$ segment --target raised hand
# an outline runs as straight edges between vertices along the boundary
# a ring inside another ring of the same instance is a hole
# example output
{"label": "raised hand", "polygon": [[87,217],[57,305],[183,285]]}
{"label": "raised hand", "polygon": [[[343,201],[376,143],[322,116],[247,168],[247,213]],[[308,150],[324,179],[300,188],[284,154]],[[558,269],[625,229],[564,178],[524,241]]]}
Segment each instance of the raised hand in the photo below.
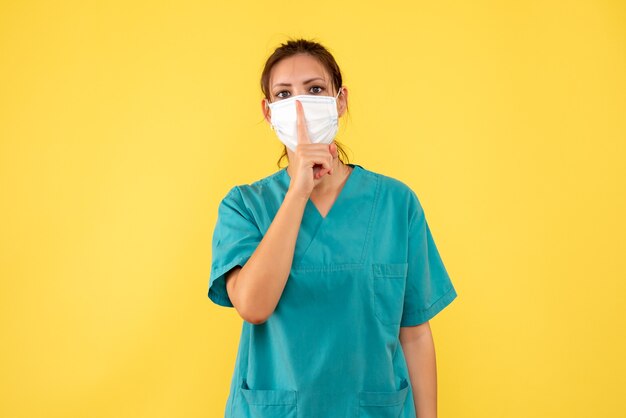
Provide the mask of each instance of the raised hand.
{"label": "raised hand", "polygon": [[333,162],[337,155],[337,148],[334,142],[330,144],[312,143],[309,137],[303,108],[300,102],[296,99],[297,125],[297,131],[298,143],[292,159],[289,164],[294,167],[294,174],[289,187],[306,197],[310,195],[315,186],[320,182],[322,177],[327,174],[332,175]]}

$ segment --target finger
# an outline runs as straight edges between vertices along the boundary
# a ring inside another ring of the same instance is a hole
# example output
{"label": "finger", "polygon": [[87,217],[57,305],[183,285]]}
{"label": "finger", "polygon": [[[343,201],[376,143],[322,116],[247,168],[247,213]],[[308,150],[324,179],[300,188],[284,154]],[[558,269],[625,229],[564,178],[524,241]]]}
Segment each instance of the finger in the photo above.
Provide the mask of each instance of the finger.
{"label": "finger", "polygon": [[317,178],[320,178],[328,173],[332,171],[332,165],[333,161],[332,156],[327,153],[323,153],[325,154],[315,156],[314,163],[318,164],[323,166],[320,169],[317,174]]}
{"label": "finger", "polygon": [[[329,146],[329,150],[331,154],[333,162],[338,156],[338,151],[336,143],[333,140]],[[331,169],[332,170],[328,173],[332,175],[333,174],[333,170]]]}
{"label": "finger", "polygon": [[330,167],[332,170],[332,156],[327,152],[316,151],[307,149],[301,153],[301,157],[303,160],[311,162],[312,165],[318,164],[319,165],[323,165],[327,166],[330,161]]}
{"label": "finger", "polygon": [[334,161],[337,156],[337,149],[336,145],[334,141],[330,143],[332,144],[327,145],[330,156],[327,156],[327,157],[329,161],[330,168],[329,169],[325,169],[320,172],[320,178],[322,174],[323,175],[327,174],[332,175],[334,169],[333,165]]}
{"label": "finger", "polygon": [[330,168],[322,170],[320,177],[328,173],[328,174],[332,175],[333,163],[333,159],[332,155],[328,157],[328,167]]}
{"label": "finger", "polygon": [[332,167],[330,160],[327,154],[325,155],[315,155],[307,154],[303,159],[310,162],[310,167],[313,168],[316,166],[325,172],[329,171]]}
{"label": "finger", "polygon": [[308,143],[308,144],[312,143],[308,135],[308,132],[306,122],[302,105],[300,101],[296,100],[297,124],[297,134],[298,144],[304,143]]}
{"label": "finger", "polygon": [[336,144],[333,140],[329,146],[329,150],[333,158],[337,158],[338,154],[338,149]]}

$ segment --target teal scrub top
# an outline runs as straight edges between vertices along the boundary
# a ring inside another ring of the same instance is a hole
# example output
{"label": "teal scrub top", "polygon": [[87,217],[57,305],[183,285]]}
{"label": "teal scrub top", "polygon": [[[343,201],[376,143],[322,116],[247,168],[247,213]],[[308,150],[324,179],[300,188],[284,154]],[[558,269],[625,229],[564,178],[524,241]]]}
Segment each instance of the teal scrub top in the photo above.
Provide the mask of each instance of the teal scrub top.
{"label": "teal scrub top", "polygon": [[[297,238],[291,271],[280,299],[273,314],[262,324],[243,323],[225,414],[227,418],[280,418],[416,417],[409,374],[399,337],[400,327],[414,326],[428,321],[454,300],[457,294],[436,247],[422,207],[415,193],[402,181],[366,169],[357,164],[349,164],[353,169],[326,217],[322,216],[310,199],[306,204]],[[225,285],[225,274],[235,266],[244,266],[267,231],[287,192],[290,181],[288,171],[284,168],[251,184],[233,186],[220,202],[212,243],[212,260],[208,292],[211,301],[221,306],[232,307]]]}

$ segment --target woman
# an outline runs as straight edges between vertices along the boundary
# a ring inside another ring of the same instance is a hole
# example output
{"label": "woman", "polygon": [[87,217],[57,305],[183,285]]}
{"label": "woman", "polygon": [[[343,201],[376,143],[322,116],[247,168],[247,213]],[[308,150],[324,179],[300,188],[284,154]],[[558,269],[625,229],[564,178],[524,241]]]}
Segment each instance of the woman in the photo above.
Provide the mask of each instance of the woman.
{"label": "woman", "polygon": [[434,347],[428,322],[457,296],[436,247],[417,195],[403,182],[338,158],[339,145],[334,142],[338,119],[347,109],[348,89],[343,85],[340,70],[331,54],[320,43],[299,39],[282,44],[267,60],[261,82],[263,115],[284,144],[289,166],[250,184],[233,186],[219,204],[217,223],[213,235],[212,260],[208,296],[216,304],[235,308],[244,321],[225,417],[305,417],[318,418],[375,417],[436,417],[436,377]]}

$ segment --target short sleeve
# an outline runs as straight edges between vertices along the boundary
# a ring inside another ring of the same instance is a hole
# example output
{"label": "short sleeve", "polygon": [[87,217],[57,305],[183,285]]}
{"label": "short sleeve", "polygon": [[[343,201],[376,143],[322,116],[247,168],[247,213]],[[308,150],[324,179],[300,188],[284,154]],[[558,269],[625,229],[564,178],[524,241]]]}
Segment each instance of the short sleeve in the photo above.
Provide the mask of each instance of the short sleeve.
{"label": "short sleeve", "polygon": [[400,327],[418,325],[431,319],[448,305],[456,298],[457,294],[437,248],[432,235],[422,207],[415,193],[411,190],[411,200],[408,241],[408,261],[407,278],[403,311]]}
{"label": "short sleeve", "polygon": [[212,238],[212,256],[208,295],[209,299],[220,306],[234,307],[226,291],[226,274],[234,267],[238,265],[243,267],[255,250],[262,239],[262,234],[244,204],[242,196],[238,186],[234,186],[221,201],[218,208],[217,219]]}

